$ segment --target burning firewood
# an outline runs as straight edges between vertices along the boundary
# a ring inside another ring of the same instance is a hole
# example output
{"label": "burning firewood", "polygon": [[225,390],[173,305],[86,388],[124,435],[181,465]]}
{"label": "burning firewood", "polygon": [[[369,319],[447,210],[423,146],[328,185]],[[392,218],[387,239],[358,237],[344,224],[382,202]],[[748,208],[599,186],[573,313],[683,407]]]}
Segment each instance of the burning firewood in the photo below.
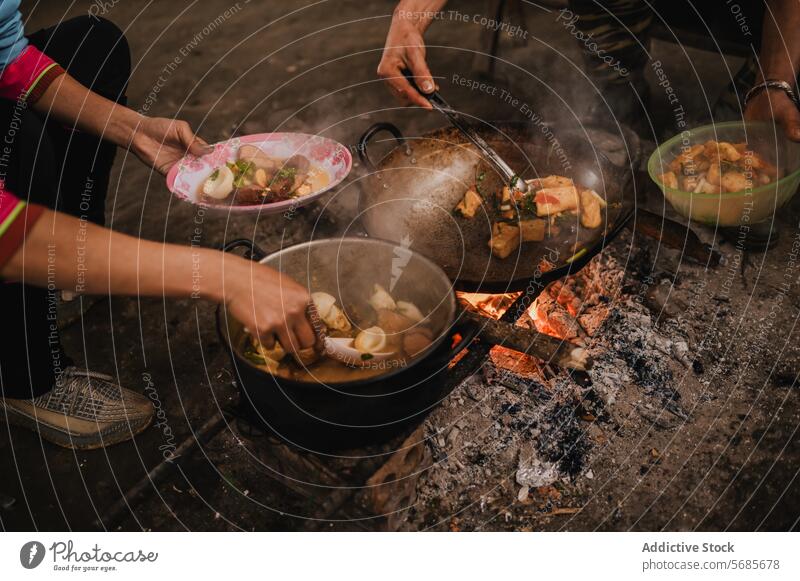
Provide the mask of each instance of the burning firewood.
{"label": "burning firewood", "polygon": [[529,311],[536,329],[540,332],[562,339],[577,340],[585,335],[577,320],[548,293],[542,293],[533,303]]}

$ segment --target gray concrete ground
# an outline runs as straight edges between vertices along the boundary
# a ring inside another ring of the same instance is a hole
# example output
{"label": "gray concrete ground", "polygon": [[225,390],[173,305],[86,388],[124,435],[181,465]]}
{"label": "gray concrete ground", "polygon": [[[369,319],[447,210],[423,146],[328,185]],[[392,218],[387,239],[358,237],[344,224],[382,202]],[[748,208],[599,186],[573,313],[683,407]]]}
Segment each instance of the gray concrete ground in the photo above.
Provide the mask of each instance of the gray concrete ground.
{"label": "gray concrete ground", "polygon": [[[41,2],[26,8],[29,31],[86,12],[93,6],[127,32],[135,65],[129,93],[131,106],[155,115],[185,118],[211,143],[234,133],[291,130],[319,133],[352,145],[371,122],[388,119],[411,134],[442,125],[440,117],[397,107],[374,76],[394,2],[327,1],[304,7],[306,2],[120,2],[88,3]],[[603,481],[601,495],[585,480],[566,485],[565,495],[586,501],[587,510],[567,522],[516,508],[512,518],[466,517],[466,528],[571,529],[796,528],[799,512],[796,481],[798,412],[796,322],[800,295],[794,284],[766,339],[783,347],[764,354],[748,370],[744,387],[727,377],[716,377],[712,391],[717,397],[736,389],[737,398],[712,399],[699,409],[697,422],[686,422],[677,433],[633,426],[597,457],[594,482]],[[162,452],[186,439],[219,409],[236,400],[225,356],[214,329],[213,305],[184,300],[115,298],[101,301],[63,334],[70,353],[91,369],[117,374],[126,387],[155,395],[163,413],[158,424],[132,442],[101,451],[74,453],[41,443],[33,433],[0,429],[0,492],[16,502],[0,511],[4,529],[85,529],[162,458]],[[247,454],[227,430],[158,487],[119,525],[126,529],[304,529],[313,503],[252,470]],[[233,238],[254,238],[267,252],[309,238],[336,234],[347,225],[353,213],[359,167],[327,202],[301,211],[290,221],[282,217],[236,218],[203,213],[170,197],[162,178],[120,151],[110,194],[108,221],[112,228],[146,238],[188,244],[198,223],[202,227],[202,245],[215,246]],[[579,47],[546,10],[525,6],[527,43],[503,39],[496,80],[549,117],[575,122],[597,97],[581,73]],[[748,328],[768,316],[797,225],[797,206],[780,215],[785,233],[780,247],[765,255],[752,255],[736,280],[740,292],[727,308],[728,318],[707,321],[728,343],[747,347]],[[472,53],[479,45],[481,25],[451,21],[435,22],[429,35],[431,65],[451,103],[480,118],[514,119],[520,112],[483,93],[453,86],[452,75],[472,76]],[[656,41],[652,48],[695,123],[709,118],[709,105],[741,60]],[[429,506],[419,506],[410,520],[417,527],[447,528],[446,515]],[[652,108],[665,133],[672,133],[664,96],[651,74]],[[677,452],[650,466],[648,451],[670,445]],[[484,2],[459,2],[463,14],[481,14]],[[695,270],[685,279],[718,281],[720,274]],[[698,292],[702,309],[712,310],[713,292]],[[667,254],[665,269],[685,269]],[[329,528],[357,528],[354,524],[336,523]],[[622,457],[620,469],[609,467]]]}

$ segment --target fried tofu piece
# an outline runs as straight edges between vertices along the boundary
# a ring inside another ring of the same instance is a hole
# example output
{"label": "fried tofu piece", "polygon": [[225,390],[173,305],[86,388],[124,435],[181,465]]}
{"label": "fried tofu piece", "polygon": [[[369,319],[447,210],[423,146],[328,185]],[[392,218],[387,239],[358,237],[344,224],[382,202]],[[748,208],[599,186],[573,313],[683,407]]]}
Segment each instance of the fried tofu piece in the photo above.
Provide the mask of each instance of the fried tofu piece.
{"label": "fried tofu piece", "polygon": [[512,200],[512,194],[511,190],[508,186],[504,186],[502,190],[501,199],[499,208],[500,210],[500,215],[503,219],[510,220],[514,219],[516,216],[515,206]]}
{"label": "fried tofu piece", "polygon": [[700,178],[697,176],[684,176],[681,181],[681,185],[680,189],[689,192],[694,192],[700,182]]}
{"label": "fried tofu piece", "polygon": [[722,189],[721,185],[712,183],[701,177],[700,181],[695,189],[695,193],[717,194],[721,193]]}
{"label": "fried tofu piece", "polygon": [[246,144],[240,147],[238,151],[238,159],[244,161],[252,163],[258,168],[262,168],[268,173],[274,173],[279,169],[280,165],[279,161],[270,157],[260,149],[254,145]]}
{"label": "fried tofu piece", "polygon": [[474,218],[478,209],[482,206],[483,200],[481,196],[477,192],[470,188],[467,191],[464,196],[455,209],[464,217],[469,219]]}
{"label": "fried tofu piece", "polygon": [[572,179],[566,177],[553,175],[542,178],[526,180],[527,184],[535,189],[561,187],[574,186],[574,183]]}
{"label": "fried tofu piece", "polygon": [[738,152],[734,145],[730,143],[726,142],[719,142],[719,157],[724,160],[732,162],[737,162],[742,158],[742,154]]}
{"label": "fried tofu piece", "polygon": [[676,174],[672,171],[663,173],[659,177],[663,184],[668,187],[676,189],[678,188],[678,182]]}
{"label": "fried tofu piece", "polygon": [[670,170],[675,173],[680,173],[683,171],[682,166],[686,164],[693,165],[694,158],[703,153],[707,145],[699,144],[693,146],[683,153],[677,156],[670,164]]}
{"label": "fried tofu piece", "polygon": [[711,159],[711,163],[705,176],[707,182],[713,185],[719,185],[721,177],[721,164],[718,158],[715,157]]}
{"label": "fried tofu piece", "polygon": [[591,190],[583,189],[580,193],[580,217],[581,225],[586,228],[597,228],[601,226],[602,222],[602,210],[598,195]]}
{"label": "fried tofu piece", "polygon": [[723,174],[721,180],[721,186],[729,193],[742,191],[753,187],[752,180],[747,178],[744,174],[740,172],[731,171]]}
{"label": "fried tofu piece", "polygon": [[532,219],[528,220],[521,220],[519,223],[520,234],[522,242],[541,241],[545,239],[547,221],[542,219]]}
{"label": "fried tofu piece", "polygon": [[536,193],[534,200],[536,204],[537,212],[537,216],[550,216],[565,211],[579,209],[579,195],[577,190],[573,184],[569,186],[543,188]]}
{"label": "fried tofu piece", "polygon": [[499,222],[494,224],[491,238],[489,244],[492,253],[499,258],[503,259],[507,257],[520,246],[520,228],[509,223]]}

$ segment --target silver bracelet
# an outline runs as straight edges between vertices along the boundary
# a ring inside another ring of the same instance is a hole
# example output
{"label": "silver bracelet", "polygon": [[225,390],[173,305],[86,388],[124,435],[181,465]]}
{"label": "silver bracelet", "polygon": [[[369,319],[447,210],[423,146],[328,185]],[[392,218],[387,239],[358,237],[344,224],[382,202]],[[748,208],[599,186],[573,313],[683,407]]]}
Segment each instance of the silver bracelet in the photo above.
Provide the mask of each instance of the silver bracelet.
{"label": "silver bracelet", "polygon": [[800,102],[795,92],[792,88],[790,84],[784,81],[775,79],[767,79],[762,82],[754,86],[745,94],[744,101],[744,106],[746,107],[751,98],[762,91],[769,89],[781,89],[792,101],[796,107],[800,108]]}

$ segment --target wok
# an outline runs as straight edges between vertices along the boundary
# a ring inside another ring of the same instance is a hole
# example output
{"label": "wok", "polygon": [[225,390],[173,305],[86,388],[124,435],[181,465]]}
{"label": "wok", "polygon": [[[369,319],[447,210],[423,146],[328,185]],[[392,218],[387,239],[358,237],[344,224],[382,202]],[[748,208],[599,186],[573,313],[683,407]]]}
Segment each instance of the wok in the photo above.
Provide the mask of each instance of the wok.
{"label": "wok", "polygon": [[[565,131],[557,134],[529,124],[506,123],[476,128],[481,137],[526,179],[556,174],[569,177],[601,194],[608,202],[600,229],[582,228],[577,216],[567,216],[561,223],[558,234],[537,243],[524,243],[509,257],[500,259],[491,254],[488,244],[497,212],[488,202],[472,220],[454,216],[453,210],[469,187],[483,174],[480,184],[482,192],[498,191],[504,184],[502,178],[483,160],[475,147],[458,131],[451,127],[439,129],[417,137],[404,137],[398,128],[388,123],[378,123],[369,128],[358,142],[358,154],[370,173],[363,181],[359,204],[360,222],[368,236],[399,243],[426,256],[441,267],[459,290],[474,292],[507,292],[524,290],[533,279],[543,284],[583,265],[618,233],[633,212],[634,196],[631,171],[616,166],[590,142],[585,131]],[[370,143],[380,132],[390,132],[397,145],[378,162],[371,161]],[[543,259],[551,264],[543,270]]]}

